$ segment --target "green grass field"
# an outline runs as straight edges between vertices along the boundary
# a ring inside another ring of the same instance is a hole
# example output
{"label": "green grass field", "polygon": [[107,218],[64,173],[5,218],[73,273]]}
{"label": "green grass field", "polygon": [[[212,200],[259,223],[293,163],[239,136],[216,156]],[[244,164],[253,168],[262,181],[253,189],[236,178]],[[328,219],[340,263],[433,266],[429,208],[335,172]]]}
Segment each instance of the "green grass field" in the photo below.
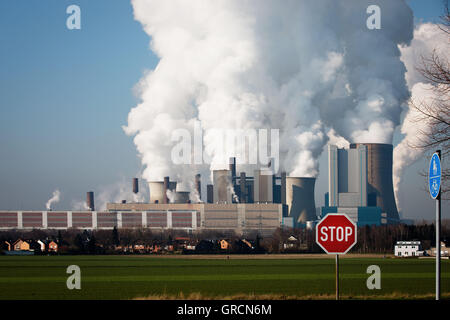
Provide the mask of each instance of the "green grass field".
{"label": "green grass field", "polygon": [[[247,295],[304,298],[333,298],[335,287],[335,271],[334,258],[271,259],[209,259],[169,258],[148,256],[0,256],[0,299],[129,299],[148,296],[175,297],[182,292],[185,297],[195,292],[200,298],[220,298]],[[434,259],[358,258],[346,258],[340,260],[341,295],[345,298],[433,298],[434,290]],[[381,267],[381,290],[368,290],[366,286],[367,277],[366,268],[373,263]],[[81,290],[68,290],[66,286],[67,277],[66,270],[69,265],[78,265],[81,269]],[[442,288],[443,296],[448,298],[450,293],[450,260],[442,260]]]}

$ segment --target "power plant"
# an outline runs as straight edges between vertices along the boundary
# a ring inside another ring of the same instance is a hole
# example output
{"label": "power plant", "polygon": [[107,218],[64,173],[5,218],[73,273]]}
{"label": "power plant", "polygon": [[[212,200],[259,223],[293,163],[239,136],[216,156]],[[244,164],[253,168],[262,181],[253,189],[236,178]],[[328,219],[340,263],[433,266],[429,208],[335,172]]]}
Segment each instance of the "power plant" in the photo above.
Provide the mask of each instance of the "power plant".
{"label": "power plant", "polygon": [[333,145],[328,145],[328,180],[329,190],[325,196],[325,205],[321,210],[322,218],[328,213],[345,213],[360,225],[398,223],[399,217],[394,196],[392,178],[393,146],[389,144],[376,144],[372,143],[366,144],[350,144],[350,149],[339,149]]}
{"label": "power plant", "polygon": [[[171,181],[168,175],[161,181],[149,181],[149,203],[133,202],[107,203],[105,211],[95,211],[93,191],[87,192],[86,211],[0,211],[0,229],[52,228],[59,229],[73,228],[96,229],[129,228],[180,229],[192,232],[198,230],[217,230],[234,232],[239,234],[254,231],[264,234],[271,234],[276,229],[282,227],[311,227],[318,220],[314,198],[314,192],[316,179],[311,177],[292,177],[283,172],[278,176],[269,168],[253,170],[253,176],[249,176],[244,172],[237,172],[236,158],[230,158],[228,169],[213,170],[212,177],[213,183],[206,186],[206,199],[202,199],[201,174],[193,174],[194,188],[190,191],[177,190],[177,181]],[[320,219],[329,213],[344,212],[359,225],[398,223],[398,214],[394,197],[392,181],[392,145],[384,144],[358,144],[350,144],[350,149],[339,149],[333,145],[328,145],[328,191],[325,195],[325,206],[320,209]],[[130,190],[135,194],[139,194],[139,183],[137,178],[133,178]]]}

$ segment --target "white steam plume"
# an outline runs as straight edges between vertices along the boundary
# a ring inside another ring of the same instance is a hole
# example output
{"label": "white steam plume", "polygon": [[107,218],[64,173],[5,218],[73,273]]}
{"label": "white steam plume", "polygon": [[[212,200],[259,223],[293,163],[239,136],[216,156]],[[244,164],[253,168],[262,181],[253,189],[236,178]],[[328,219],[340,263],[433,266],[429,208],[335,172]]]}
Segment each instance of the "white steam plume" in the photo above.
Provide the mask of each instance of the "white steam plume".
{"label": "white steam plume", "polygon": [[80,200],[72,200],[71,202],[71,206],[72,210],[77,211],[82,211],[89,210],[91,209],[87,206],[86,201]]}
{"label": "white steam plume", "polygon": [[[448,35],[440,29],[438,25],[430,23],[418,25],[414,31],[414,38],[410,45],[400,47],[401,53],[401,58],[407,68],[406,79],[411,92],[411,100],[418,107],[422,104],[431,105],[435,99],[439,98],[433,90],[433,85],[428,82],[417,69],[422,63],[422,57],[429,58],[434,50],[441,57],[450,58],[449,49]],[[404,136],[403,140],[394,148],[393,175],[394,190],[396,198],[397,205],[399,205],[398,195],[404,169],[411,165],[420,158],[424,150],[412,147],[424,143],[419,139],[423,138],[422,133],[426,135],[431,129],[427,121],[418,121],[420,114],[416,109],[409,105],[404,118],[401,128],[401,132]]]}
{"label": "white steam plume", "polygon": [[[281,169],[294,176],[318,176],[318,158],[328,140],[327,132],[332,127],[336,135],[352,142],[369,142],[392,143],[393,129],[400,123],[401,105],[410,97],[404,78],[405,68],[400,59],[399,44],[408,44],[412,38],[413,24],[412,12],[404,0],[376,0],[382,11],[382,29],[370,31],[366,26],[367,8],[373,1],[358,0],[338,1],[265,0],[253,1],[231,0],[191,0],[132,0],[135,18],[151,38],[151,49],[160,59],[157,67],[142,78],[139,85],[141,102],[130,111],[125,132],[135,136],[134,141],[146,168],[142,177],[148,180],[162,180],[165,175],[175,176],[178,181],[186,182],[194,173],[192,168],[171,163],[172,131],[182,128],[191,130],[198,119],[204,131],[204,148],[213,161],[211,167],[217,168],[217,154],[213,147],[220,145],[220,138],[213,129],[252,129],[271,128],[280,129],[280,151]],[[210,166],[200,166],[199,170],[207,177]]]}
{"label": "white steam plume", "polygon": [[46,209],[48,210],[52,210],[51,209],[52,204],[56,203],[60,201],[60,194],[61,194],[59,190],[58,189],[54,191],[51,198],[47,201],[46,205]]}
{"label": "white steam plume", "polygon": [[95,206],[96,210],[105,211],[108,203],[119,203],[123,200],[126,200],[128,202],[145,202],[145,195],[149,193],[144,190],[140,189],[139,193],[135,194],[132,191],[132,187],[129,179],[123,179],[115,183],[101,187],[97,197],[95,197]]}

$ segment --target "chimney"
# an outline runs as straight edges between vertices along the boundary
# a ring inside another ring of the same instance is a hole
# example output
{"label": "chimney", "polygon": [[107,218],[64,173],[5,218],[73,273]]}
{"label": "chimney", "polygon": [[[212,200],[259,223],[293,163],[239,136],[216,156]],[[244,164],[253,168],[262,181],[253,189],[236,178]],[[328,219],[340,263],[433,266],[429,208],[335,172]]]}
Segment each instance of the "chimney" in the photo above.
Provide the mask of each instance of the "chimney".
{"label": "chimney", "polygon": [[281,172],[281,202],[282,204],[286,204],[286,172]]}
{"label": "chimney", "polygon": [[133,178],[132,183],[132,185],[133,193],[137,194],[139,191],[139,189],[138,178]]}
{"label": "chimney", "polygon": [[234,179],[236,176],[236,158],[234,157],[230,157],[229,160],[229,169],[231,172],[231,177],[232,181],[231,181],[234,187]]}
{"label": "chimney", "polygon": [[208,184],[207,187],[207,203],[213,203],[213,186],[212,184]]}
{"label": "chimney", "polygon": [[86,202],[87,206],[88,207],[90,211],[95,211],[94,200],[94,192],[90,191],[88,192],[87,193],[87,198]]}
{"label": "chimney", "polygon": [[169,203],[169,200],[167,196],[167,190],[169,190],[169,182],[170,178],[167,176],[168,177],[164,177],[164,181],[163,194],[163,203],[165,204]]}
{"label": "chimney", "polygon": [[196,174],[195,179],[195,189],[197,192],[200,200],[201,198],[201,176],[200,174]]}
{"label": "chimney", "polygon": [[247,193],[246,186],[246,176],[245,172],[241,172],[240,175],[240,196],[239,198],[241,203],[245,203],[247,202],[246,193]]}

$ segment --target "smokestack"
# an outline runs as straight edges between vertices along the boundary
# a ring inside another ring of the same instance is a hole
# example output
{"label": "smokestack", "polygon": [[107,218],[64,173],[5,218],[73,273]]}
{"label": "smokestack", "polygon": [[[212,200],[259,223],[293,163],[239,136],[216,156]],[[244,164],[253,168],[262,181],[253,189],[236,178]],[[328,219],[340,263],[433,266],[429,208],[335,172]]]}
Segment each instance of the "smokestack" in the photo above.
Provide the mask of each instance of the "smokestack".
{"label": "smokestack", "polygon": [[286,204],[286,172],[282,172],[281,175],[281,202],[282,204]]}
{"label": "smokestack", "polygon": [[132,183],[133,193],[137,194],[139,191],[139,189],[138,178],[133,178]]}
{"label": "smokestack", "polygon": [[214,195],[213,185],[211,184],[207,184],[207,203],[213,203],[213,193]]}
{"label": "smokestack", "polygon": [[234,157],[230,157],[229,160],[229,169],[231,172],[231,177],[233,185],[234,185],[234,179],[236,176],[236,158]]}
{"label": "smokestack", "polygon": [[306,221],[313,221],[317,219],[314,197],[315,178],[303,177],[286,177],[286,200],[288,207],[288,216],[294,218],[294,226],[296,226],[300,223],[306,223]]}
{"label": "smokestack", "polygon": [[201,176],[200,174],[196,174],[195,179],[195,190],[197,191],[200,201],[201,199]]}
{"label": "smokestack", "polygon": [[240,201],[241,203],[245,203],[247,202],[246,197],[246,176],[245,172],[241,172],[240,175]]}
{"label": "smokestack", "polygon": [[367,192],[369,196],[374,195],[374,199],[376,203],[369,204],[381,207],[382,211],[387,213],[387,218],[393,220],[398,220],[399,216],[395,200],[392,177],[393,155],[393,145],[389,144],[365,143],[352,143],[349,148],[353,149],[358,148],[359,145],[363,145],[367,147],[367,181],[368,185]]}
{"label": "smokestack", "polygon": [[88,207],[90,211],[95,211],[94,200],[94,192],[90,191],[88,192],[87,193],[87,198],[86,202],[87,206]]}
{"label": "smokestack", "polygon": [[170,179],[167,175],[167,177],[164,177],[163,188],[163,203],[165,204],[169,203],[169,200],[167,194],[167,190],[169,190],[169,187]]}

